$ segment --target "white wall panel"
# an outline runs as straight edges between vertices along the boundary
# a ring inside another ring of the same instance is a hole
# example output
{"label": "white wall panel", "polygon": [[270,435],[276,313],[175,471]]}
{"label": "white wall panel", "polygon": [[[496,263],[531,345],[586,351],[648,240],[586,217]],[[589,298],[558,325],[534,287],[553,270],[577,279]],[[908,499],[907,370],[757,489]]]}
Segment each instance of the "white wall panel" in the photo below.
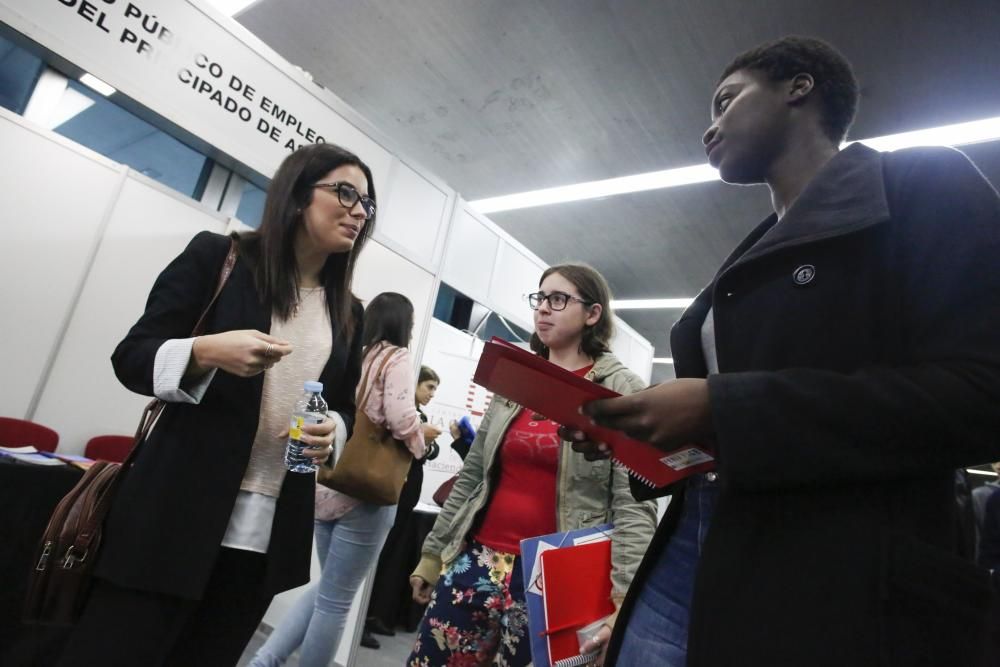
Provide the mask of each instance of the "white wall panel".
{"label": "white wall panel", "polygon": [[443,239],[449,196],[448,192],[435,185],[402,162],[397,162],[390,183],[390,189],[387,197],[382,197],[381,192],[377,190],[380,200],[386,202],[380,209],[377,221],[375,238],[385,241],[422,266],[433,269],[437,267],[437,250]]}
{"label": "white wall panel", "polygon": [[498,254],[490,291],[490,299],[487,303],[505,317],[530,331],[533,330],[533,319],[524,295],[537,291],[539,279],[546,266],[527,256],[508,243],[502,241]]}
{"label": "white wall panel", "polygon": [[464,208],[459,208],[451,225],[442,271],[442,280],[469,297],[483,303],[488,303],[493,269],[500,242],[498,235]]}
{"label": "white wall panel", "polygon": [[648,383],[651,382],[652,368],[652,361],[654,354],[654,348],[642,337],[633,339],[632,347],[633,347],[632,356],[634,365],[630,367]]}
{"label": "white wall panel", "polygon": [[472,381],[473,376],[484,346],[483,342],[467,333],[458,330],[439,320],[432,319],[422,362],[436,371],[442,380],[435,397],[424,409],[430,423],[443,430],[443,434],[437,439],[442,448],[437,458],[424,464],[424,477],[418,507],[430,512],[436,512],[440,509],[432,500],[433,493],[442,483],[462,468],[462,458],[446,444],[452,441],[447,429],[451,421],[459,419],[464,415],[469,415],[473,424],[478,428],[492,394]]}
{"label": "white wall panel", "polygon": [[24,418],[82,282],[105,217],[122,177],[120,169],[108,161],[91,159],[85,151],[70,148],[65,141],[27,127],[4,111],[0,116],[0,145],[4,153],[0,165],[0,211],[4,212],[0,232],[0,304],[4,310],[0,327],[0,349],[6,350],[0,380],[0,415]]}
{"label": "white wall panel", "polygon": [[110,356],[117,344],[142,313],[148,293],[157,275],[187,244],[196,233],[206,229],[222,233],[226,222],[221,216],[207,211],[198,203],[171,192],[131,171],[113,212],[36,412],[36,419],[55,428],[61,433],[60,451],[81,453],[89,437],[104,434],[133,434],[144,405],[151,399],[130,392],[119,383],[112,370]]}
{"label": "white wall panel", "polygon": [[624,364],[643,379],[647,384],[650,380],[652,369],[653,348],[650,344],[621,319],[616,317],[615,322],[615,330],[611,345],[612,351],[620,360]]}
{"label": "white wall panel", "polygon": [[432,313],[431,295],[434,290],[434,275],[376,242],[370,240],[363,250],[356,267],[353,288],[355,294],[367,304],[379,293],[389,291],[401,293],[410,299],[414,307],[414,329],[411,350],[418,351],[422,341],[420,337],[424,329],[424,324]]}

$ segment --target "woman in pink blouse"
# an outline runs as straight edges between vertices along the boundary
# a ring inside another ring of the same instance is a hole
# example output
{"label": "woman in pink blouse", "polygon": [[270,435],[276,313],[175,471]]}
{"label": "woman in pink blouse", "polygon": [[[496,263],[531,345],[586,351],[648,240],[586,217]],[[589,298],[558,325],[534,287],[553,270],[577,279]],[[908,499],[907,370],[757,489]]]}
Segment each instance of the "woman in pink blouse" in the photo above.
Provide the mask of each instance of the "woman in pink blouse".
{"label": "woman in pink blouse", "polygon": [[[315,539],[322,570],[319,583],[303,594],[251,661],[251,667],[270,667],[281,665],[295,649],[300,647],[300,667],[326,667],[336,652],[350,607],[362,580],[371,569],[394,519],[396,507],[373,505],[317,485],[315,521]],[[414,375],[408,350],[413,324],[413,305],[404,295],[387,292],[374,297],[365,312],[363,342],[362,379],[373,373],[371,393],[364,411],[374,423],[387,425],[395,438],[405,443],[415,458],[423,457],[425,450],[424,437],[414,398]]]}

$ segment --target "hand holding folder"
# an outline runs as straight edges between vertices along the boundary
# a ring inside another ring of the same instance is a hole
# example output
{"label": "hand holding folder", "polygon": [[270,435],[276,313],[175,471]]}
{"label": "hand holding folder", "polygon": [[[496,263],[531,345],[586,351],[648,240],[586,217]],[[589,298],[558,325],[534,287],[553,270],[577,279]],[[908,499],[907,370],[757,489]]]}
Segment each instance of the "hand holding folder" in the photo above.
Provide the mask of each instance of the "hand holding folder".
{"label": "hand holding folder", "polygon": [[550,660],[553,664],[564,659],[578,657],[581,653],[576,631],[596,620],[611,614],[616,610],[611,598],[611,540],[601,541],[549,550],[541,554],[542,588]]}
{"label": "hand holding folder", "polygon": [[[525,599],[528,615],[528,631],[532,661],[535,667],[574,667],[591,664],[599,657],[600,651],[581,655],[580,632],[589,637],[598,630],[589,626],[602,623],[614,606],[611,600],[611,540],[614,529],[611,523],[529,538],[521,541],[521,562],[525,584]],[[553,638],[558,646],[551,653],[550,645]],[[601,547],[577,551],[580,546]],[[569,552],[558,556],[548,555],[563,551]],[[577,591],[583,587],[588,591]],[[591,621],[580,621],[588,617]]]}
{"label": "hand holding folder", "polygon": [[702,448],[692,445],[667,454],[648,443],[630,438],[621,432],[594,425],[578,411],[584,404],[594,400],[619,396],[616,392],[580,377],[534,354],[495,337],[486,344],[473,380],[492,391],[567,427],[578,429],[609,445],[613,459],[628,468],[634,476],[650,486],[665,486],[693,473],[714,469],[714,457]]}

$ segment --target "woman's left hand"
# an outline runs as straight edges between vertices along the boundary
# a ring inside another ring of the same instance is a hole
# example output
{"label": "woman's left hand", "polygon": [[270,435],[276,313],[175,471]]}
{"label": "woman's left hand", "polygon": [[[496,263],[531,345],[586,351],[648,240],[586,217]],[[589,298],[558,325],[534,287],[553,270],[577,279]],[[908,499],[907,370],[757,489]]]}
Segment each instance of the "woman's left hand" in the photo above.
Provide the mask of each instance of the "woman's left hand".
{"label": "woman's left hand", "polygon": [[[301,451],[305,457],[313,458],[316,464],[320,464],[326,461],[333,452],[333,446],[336,424],[333,419],[328,418],[317,424],[303,424],[302,429],[302,435],[301,442],[309,446]],[[287,431],[283,434],[287,437]]]}
{"label": "woman's left hand", "polygon": [[597,661],[590,663],[596,667],[601,667],[604,663],[609,641],[612,633],[612,629],[610,625],[606,623],[600,627],[600,629],[581,646],[580,653],[585,654],[591,653],[595,651],[600,651]]}

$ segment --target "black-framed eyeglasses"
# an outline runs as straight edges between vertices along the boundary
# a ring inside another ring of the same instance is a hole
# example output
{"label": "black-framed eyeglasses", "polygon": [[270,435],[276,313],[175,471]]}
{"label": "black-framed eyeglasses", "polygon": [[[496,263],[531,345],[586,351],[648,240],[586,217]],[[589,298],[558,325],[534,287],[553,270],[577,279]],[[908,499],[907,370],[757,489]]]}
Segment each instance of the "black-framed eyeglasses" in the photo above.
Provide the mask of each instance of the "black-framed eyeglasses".
{"label": "black-framed eyeglasses", "polygon": [[376,205],[373,199],[367,196],[360,194],[356,188],[352,184],[345,182],[334,182],[330,183],[317,183],[312,186],[315,188],[321,188],[331,193],[337,194],[339,203],[346,208],[351,209],[360,201],[366,216],[366,221],[372,220],[376,214]]}
{"label": "black-framed eyeglasses", "polygon": [[565,309],[570,301],[576,301],[588,306],[594,302],[589,301],[561,292],[556,291],[548,294],[540,291],[539,292],[528,294],[527,297],[529,305],[534,311],[540,308],[543,302],[547,300],[552,311],[561,311]]}

